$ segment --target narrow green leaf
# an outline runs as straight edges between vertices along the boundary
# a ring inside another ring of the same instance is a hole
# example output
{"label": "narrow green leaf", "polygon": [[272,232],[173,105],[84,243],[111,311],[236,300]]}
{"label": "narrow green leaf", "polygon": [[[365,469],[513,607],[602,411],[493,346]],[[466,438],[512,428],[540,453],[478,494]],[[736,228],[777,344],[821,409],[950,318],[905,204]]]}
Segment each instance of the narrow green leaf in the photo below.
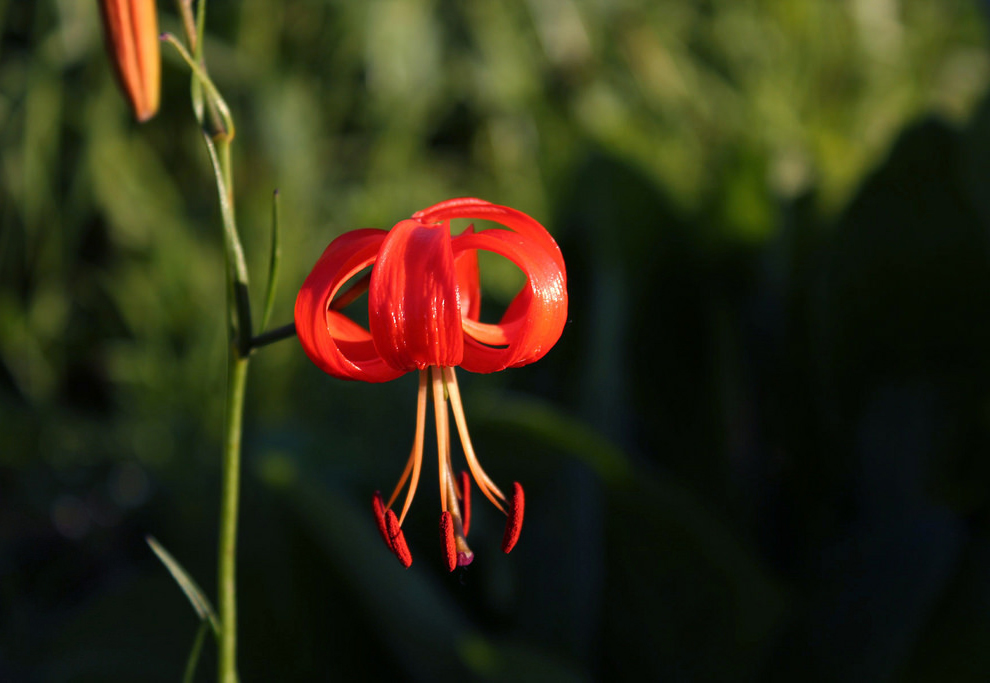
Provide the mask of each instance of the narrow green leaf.
{"label": "narrow green leaf", "polygon": [[208,622],[203,620],[199,627],[189,656],[187,662],[183,679],[183,683],[193,683],[198,662],[205,636],[208,631]]}
{"label": "narrow green leaf", "polygon": [[[230,193],[214,142],[205,132],[204,138],[214,170],[220,203],[224,234],[225,253],[228,266],[228,284],[234,308],[230,313],[235,332],[235,340],[238,350],[242,357],[249,353],[252,333],[247,268],[243,250],[237,230]],[[229,141],[221,141],[225,146],[225,150],[229,150]],[[229,154],[224,157],[229,159]]]}
{"label": "narrow green leaf", "polygon": [[[195,46],[193,55],[197,64],[203,65],[203,46],[206,0],[200,0],[197,4],[196,29],[196,35]],[[194,111],[198,122],[202,127],[204,114],[203,91],[202,84],[194,74],[191,84],[191,94]]]}
{"label": "narrow green leaf", "polygon": [[273,194],[271,237],[271,248],[268,279],[262,321],[259,329],[263,332],[267,329],[274,303],[281,252],[279,220],[279,193],[277,189]]}
{"label": "narrow green leaf", "polygon": [[[235,273],[242,272],[246,273],[246,264],[237,231],[234,213],[230,195],[215,144],[209,136],[204,133],[204,140],[207,147],[215,175],[215,181],[217,186],[224,229],[224,237],[228,255],[233,259],[230,264]],[[242,280],[246,284],[246,275]]]}
{"label": "narrow green leaf", "polygon": [[220,624],[214,609],[208,599],[198,585],[172,555],[153,537],[149,535],[145,538],[149,546],[165,566],[183,591],[201,620],[208,621],[217,636],[220,632]]}
{"label": "narrow green leaf", "polygon": [[193,111],[198,124],[202,127],[204,118],[204,106],[203,89],[202,84],[198,77],[194,73],[191,79],[190,90]]}
{"label": "narrow green leaf", "polygon": [[196,19],[197,33],[197,50],[196,54],[197,60],[201,60],[203,52],[203,45],[205,25],[205,11],[207,0],[200,0],[197,4],[197,15]]}
{"label": "narrow green leaf", "polygon": [[[197,22],[193,12],[193,0],[177,0],[176,5],[181,20],[186,41],[196,62],[203,66],[202,55],[202,49],[198,39]],[[194,72],[190,82],[191,99],[194,113],[198,123],[202,126],[204,109],[202,85]]]}
{"label": "narrow green leaf", "polygon": [[228,139],[233,139],[235,131],[233,120],[228,106],[216,87],[204,69],[173,34],[167,32],[162,34],[161,38],[173,46],[179,53],[182,58],[200,81],[223,120],[226,135]]}

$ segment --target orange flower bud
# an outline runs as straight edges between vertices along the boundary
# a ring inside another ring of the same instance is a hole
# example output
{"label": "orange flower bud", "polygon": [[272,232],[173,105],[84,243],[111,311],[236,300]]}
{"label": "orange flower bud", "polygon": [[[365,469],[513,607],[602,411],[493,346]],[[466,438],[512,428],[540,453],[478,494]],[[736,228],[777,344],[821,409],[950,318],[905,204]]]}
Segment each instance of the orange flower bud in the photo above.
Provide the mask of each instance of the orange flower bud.
{"label": "orange flower bud", "polygon": [[160,54],[158,25],[155,0],[100,0],[100,4],[107,47],[113,65],[136,118],[142,122],[151,118],[158,111],[160,94]]}

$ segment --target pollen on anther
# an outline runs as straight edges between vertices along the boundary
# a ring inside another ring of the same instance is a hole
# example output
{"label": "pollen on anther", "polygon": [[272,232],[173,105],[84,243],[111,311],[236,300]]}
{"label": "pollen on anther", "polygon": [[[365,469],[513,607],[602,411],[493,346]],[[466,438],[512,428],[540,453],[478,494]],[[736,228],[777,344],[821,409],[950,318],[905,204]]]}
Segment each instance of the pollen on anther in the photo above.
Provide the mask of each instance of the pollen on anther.
{"label": "pollen on anther", "polygon": [[458,565],[458,554],[456,544],[453,517],[449,511],[443,511],[440,518],[440,529],[441,545],[445,560],[449,571],[453,571]]}
{"label": "pollen on anther", "polygon": [[502,549],[504,553],[509,553],[517,543],[521,532],[524,512],[524,495],[522,487],[518,482],[514,482],[513,487],[513,493],[510,500],[507,520],[502,542]]}
{"label": "pollen on anther", "polygon": [[373,507],[376,524],[383,540],[387,546],[391,549],[392,545],[388,533],[386,526],[384,504],[380,492],[375,492],[373,499]]}
{"label": "pollen on anther", "polygon": [[404,567],[408,568],[412,562],[412,558],[396,516],[392,510],[387,510],[385,514],[385,518],[389,543],[391,549]]}
{"label": "pollen on anther", "polygon": [[467,471],[461,471],[459,477],[459,483],[463,534],[466,538],[469,532],[471,517],[471,501],[470,478]]}

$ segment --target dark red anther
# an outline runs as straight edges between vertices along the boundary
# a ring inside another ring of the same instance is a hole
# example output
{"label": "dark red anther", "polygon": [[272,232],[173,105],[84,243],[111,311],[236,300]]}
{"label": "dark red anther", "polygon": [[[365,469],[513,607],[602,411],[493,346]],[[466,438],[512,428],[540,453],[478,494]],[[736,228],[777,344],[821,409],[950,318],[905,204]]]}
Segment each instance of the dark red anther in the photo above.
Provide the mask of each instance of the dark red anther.
{"label": "dark red anther", "polygon": [[467,471],[462,471],[459,476],[460,498],[461,506],[463,535],[467,537],[469,530],[471,518],[471,500],[470,479]]}
{"label": "dark red anther", "polygon": [[386,527],[384,504],[380,492],[375,492],[373,499],[373,507],[376,523],[382,538],[386,545],[391,549],[391,544]]}
{"label": "dark red anther", "polygon": [[412,562],[412,558],[396,516],[392,510],[387,510],[385,514],[386,527],[390,548],[397,557],[404,567],[408,568]]}
{"label": "dark red anther", "polygon": [[392,510],[385,510],[383,501],[380,492],[376,492],[373,498],[373,507],[376,523],[380,533],[386,545],[397,557],[404,567],[408,568],[412,562],[412,558],[396,515]]}
{"label": "dark red anther", "polygon": [[453,571],[458,565],[458,554],[456,544],[453,517],[449,511],[443,511],[440,518],[440,529],[441,545],[445,560],[449,571]]}
{"label": "dark red anther", "polygon": [[513,493],[509,502],[508,517],[502,541],[502,549],[504,553],[509,553],[517,543],[521,532],[524,512],[524,495],[522,487],[518,482],[514,482],[513,487]]}

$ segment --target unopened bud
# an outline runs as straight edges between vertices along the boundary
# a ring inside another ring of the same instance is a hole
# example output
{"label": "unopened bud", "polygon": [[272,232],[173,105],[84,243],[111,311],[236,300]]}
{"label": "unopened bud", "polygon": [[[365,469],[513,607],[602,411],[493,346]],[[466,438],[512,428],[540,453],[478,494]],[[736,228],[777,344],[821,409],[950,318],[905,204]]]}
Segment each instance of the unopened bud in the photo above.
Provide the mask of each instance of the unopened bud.
{"label": "unopened bud", "polygon": [[160,55],[159,34],[155,0],[99,0],[107,48],[111,61],[137,120],[143,122],[151,118],[158,111],[160,95]]}

